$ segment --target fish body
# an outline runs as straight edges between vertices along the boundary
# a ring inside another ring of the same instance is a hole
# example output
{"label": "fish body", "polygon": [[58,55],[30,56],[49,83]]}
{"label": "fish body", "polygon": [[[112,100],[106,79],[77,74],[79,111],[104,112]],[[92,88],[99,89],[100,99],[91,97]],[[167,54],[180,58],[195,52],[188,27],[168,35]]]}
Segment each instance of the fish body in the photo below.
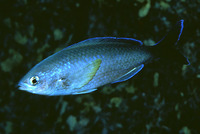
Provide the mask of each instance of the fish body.
{"label": "fish body", "polygon": [[[143,68],[145,64],[151,61],[156,58],[164,57],[168,54],[164,54],[159,55],[157,51],[163,48],[165,41],[160,41],[160,43],[157,43],[155,47],[144,46],[141,41],[135,39],[129,38],[103,37],[98,37],[85,40],[68,47],[48,57],[39,63],[34,67],[20,80],[19,84],[19,89],[27,91],[36,94],[53,96],[58,95],[71,95],[88,93],[97,90],[97,88],[106,84],[111,83],[121,82],[129,79],[137,73]],[[182,31],[183,25],[183,21],[180,21],[177,25],[178,32],[177,36],[171,38],[176,42],[172,43],[175,44],[180,37]],[[179,55],[180,59],[186,60]],[[157,47],[162,42],[163,42],[161,46]],[[174,50],[175,56],[176,54],[176,50]]]}

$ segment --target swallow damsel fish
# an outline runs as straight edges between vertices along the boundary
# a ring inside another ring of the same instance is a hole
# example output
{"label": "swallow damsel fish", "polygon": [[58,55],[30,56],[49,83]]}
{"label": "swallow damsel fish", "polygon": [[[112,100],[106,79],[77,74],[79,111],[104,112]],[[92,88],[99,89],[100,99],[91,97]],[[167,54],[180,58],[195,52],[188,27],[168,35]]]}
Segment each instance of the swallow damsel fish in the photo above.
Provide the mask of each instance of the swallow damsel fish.
{"label": "swallow damsel fish", "polygon": [[60,95],[72,95],[89,93],[95,91],[99,87],[109,83],[113,83],[125,81],[129,79],[139,72],[143,68],[145,64],[155,59],[172,57],[177,60],[185,64],[188,63],[187,59],[179,53],[175,47],[179,41],[183,28],[183,20],[180,20],[168,33],[165,37],[153,46],[144,46],[142,42],[138,40],[131,38],[102,37],[98,37],[85,40],[70,46],[48,57],[33,67],[20,81],[18,85],[20,90],[24,90],[36,94],[53,96]]}

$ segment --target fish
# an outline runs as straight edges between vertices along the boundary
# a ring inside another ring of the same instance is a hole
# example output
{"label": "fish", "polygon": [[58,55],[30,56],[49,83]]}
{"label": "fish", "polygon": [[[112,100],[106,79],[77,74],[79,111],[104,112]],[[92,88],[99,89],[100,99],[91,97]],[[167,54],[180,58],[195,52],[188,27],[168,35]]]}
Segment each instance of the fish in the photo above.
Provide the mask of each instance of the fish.
{"label": "fish", "polygon": [[189,64],[189,60],[177,51],[177,45],[183,30],[183,26],[184,20],[179,20],[176,24],[162,39],[152,46],[147,46],[143,45],[142,41],[135,39],[131,38],[117,37],[98,37],[87,39],[85,40],[67,47],[60,51],[48,57],[37,64],[19,81],[18,86],[20,90],[23,90],[34,94],[51,96],[76,95],[90,93],[97,90],[97,88],[107,84],[121,82],[125,81],[131,78],[139,72],[145,65],[154,61],[157,59],[167,59],[176,60],[184,64]]}

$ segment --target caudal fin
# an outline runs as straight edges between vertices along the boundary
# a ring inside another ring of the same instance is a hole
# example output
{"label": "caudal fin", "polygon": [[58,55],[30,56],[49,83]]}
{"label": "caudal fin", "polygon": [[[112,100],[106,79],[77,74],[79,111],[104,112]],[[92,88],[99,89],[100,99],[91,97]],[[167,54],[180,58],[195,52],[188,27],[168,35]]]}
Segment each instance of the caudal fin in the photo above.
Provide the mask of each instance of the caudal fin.
{"label": "caudal fin", "polygon": [[159,57],[163,59],[171,60],[184,64],[190,64],[187,58],[185,57],[177,50],[176,45],[177,45],[183,30],[184,25],[183,27],[184,20],[181,20],[176,23],[176,24],[158,43],[157,42],[153,48],[153,52],[157,58],[158,57]]}

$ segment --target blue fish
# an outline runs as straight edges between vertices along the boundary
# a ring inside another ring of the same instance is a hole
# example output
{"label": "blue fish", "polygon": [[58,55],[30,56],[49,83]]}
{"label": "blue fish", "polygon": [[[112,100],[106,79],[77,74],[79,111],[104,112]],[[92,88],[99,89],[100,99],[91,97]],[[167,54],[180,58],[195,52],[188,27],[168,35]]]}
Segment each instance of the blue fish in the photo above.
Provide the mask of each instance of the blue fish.
{"label": "blue fish", "polygon": [[138,40],[130,38],[102,37],[93,38],[82,41],[66,48],[48,57],[33,67],[20,81],[18,85],[20,90],[24,90],[36,94],[52,96],[61,95],[73,95],[89,93],[97,90],[97,88],[106,84],[120,82],[125,81],[131,78],[136,74],[143,68],[146,63],[150,62],[155,59],[172,57],[177,60],[185,64],[188,63],[187,59],[178,52],[175,48],[181,35],[183,28],[183,20],[180,20],[164,38],[153,46],[144,46],[142,42]]}

